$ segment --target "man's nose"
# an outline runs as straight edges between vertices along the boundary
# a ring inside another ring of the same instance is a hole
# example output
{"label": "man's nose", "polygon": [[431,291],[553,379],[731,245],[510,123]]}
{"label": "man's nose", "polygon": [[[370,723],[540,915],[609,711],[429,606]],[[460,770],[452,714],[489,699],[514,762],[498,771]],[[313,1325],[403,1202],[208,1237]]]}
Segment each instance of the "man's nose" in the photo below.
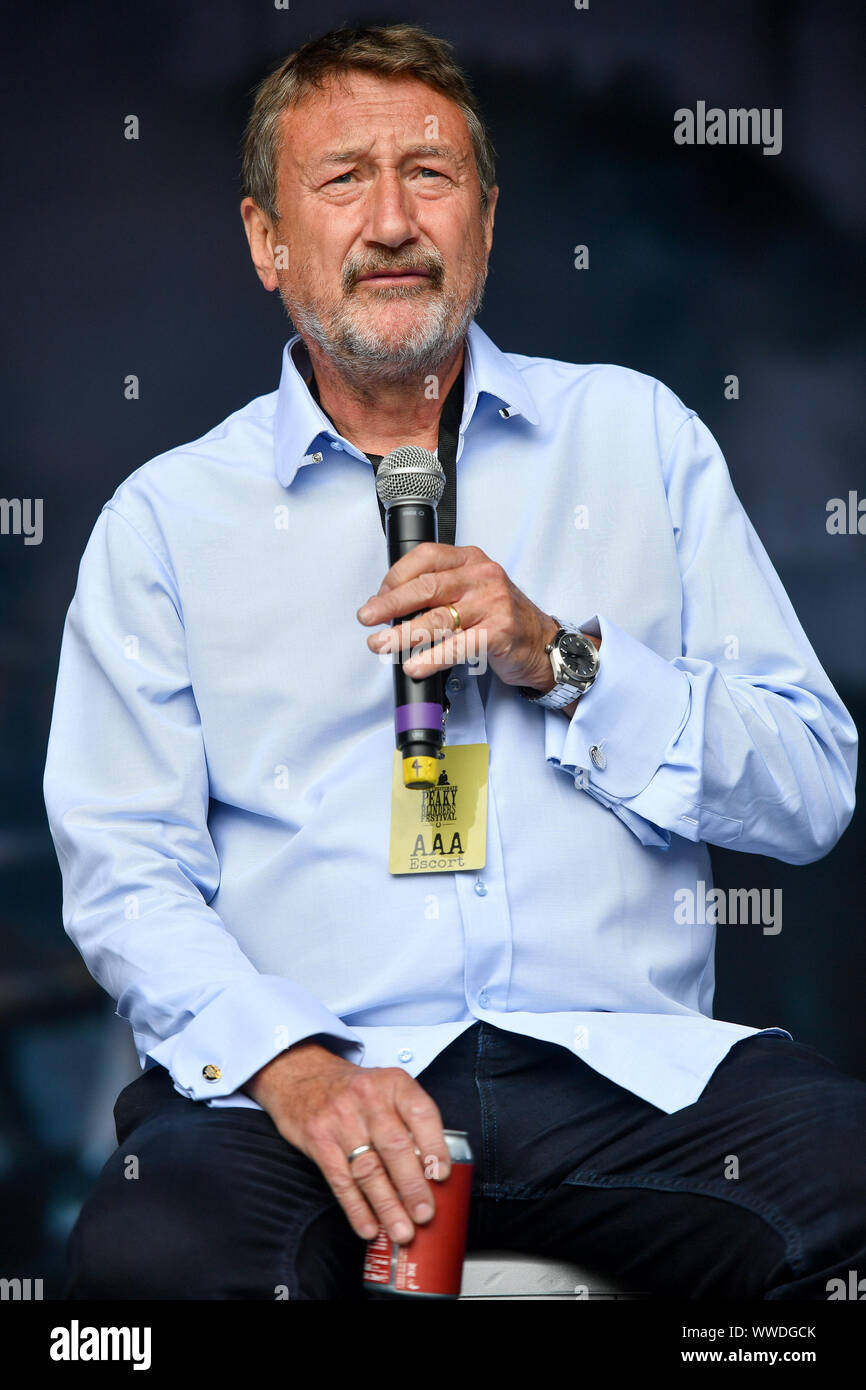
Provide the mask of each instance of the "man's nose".
{"label": "man's nose", "polygon": [[412,206],[412,196],[403,181],[395,171],[383,171],[373,182],[368,197],[366,236],[367,240],[395,247],[419,236]]}

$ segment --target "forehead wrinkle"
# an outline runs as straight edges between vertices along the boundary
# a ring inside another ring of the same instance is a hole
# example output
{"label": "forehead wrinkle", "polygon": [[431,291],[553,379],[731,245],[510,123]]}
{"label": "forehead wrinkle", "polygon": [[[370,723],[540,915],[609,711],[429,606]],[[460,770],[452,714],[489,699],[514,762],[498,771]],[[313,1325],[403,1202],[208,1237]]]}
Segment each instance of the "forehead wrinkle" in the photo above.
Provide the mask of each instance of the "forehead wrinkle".
{"label": "forehead wrinkle", "polygon": [[[442,132],[448,139],[458,121],[460,137],[456,145],[442,141],[420,145],[417,141],[402,154],[435,154],[452,158],[461,170],[470,162],[471,140],[463,115],[448,98],[425,87],[426,100],[419,102],[416,94],[403,90],[394,101],[392,86],[389,100],[382,100],[381,79],[370,76],[377,87],[371,90],[365,74],[339,74],[341,80],[328,82],[283,113],[281,136],[289,136],[282,144],[291,146],[290,128],[302,114],[312,118],[305,141],[319,137],[325,145],[333,140],[348,141],[325,155],[311,154],[302,159],[292,150],[295,166],[307,170],[337,162],[340,156],[353,159],[361,158],[381,140],[391,136],[395,142],[411,140],[410,128],[415,130],[433,114],[452,131]],[[371,129],[367,119],[390,113],[393,123],[390,130]],[[363,130],[364,145],[353,140],[349,126],[354,126],[359,135]],[[425,107],[423,114],[405,109],[413,106]],[[406,78],[406,85],[417,88],[421,84]],[[346,104],[348,97],[351,113],[337,109]],[[403,84],[404,79],[385,79],[389,83]],[[334,125],[339,120],[343,130],[334,131]],[[353,79],[357,75],[362,78],[357,87]],[[460,153],[460,145],[467,145],[465,154]]]}
{"label": "forehead wrinkle", "polygon": [[466,160],[466,155],[460,152],[457,148],[442,142],[436,142],[427,144],[415,144],[403,149],[403,156],[416,156],[437,157],[451,159],[456,165],[462,165]]}
{"label": "forehead wrinkle", "polygon": [[[457,166],[465,163],[465,156],[450,146],[443,144],[415,144],[398,151],[400,158],[425,156],[451,159]],[[361,159],[368,155],[375,141],[363,147],[359,146],[331,151],[315,157],[309,161],[310,166],[325,165],[335,165]]]}
{"label": "forehead wrinkle", "polygon": [[327,153],[321,156],[314,157],[310,162],[312,165],[323,164],[333,165],[345,162],[356,161],[365,157],[369,152],[371,145],[366,146],[342,149]]}

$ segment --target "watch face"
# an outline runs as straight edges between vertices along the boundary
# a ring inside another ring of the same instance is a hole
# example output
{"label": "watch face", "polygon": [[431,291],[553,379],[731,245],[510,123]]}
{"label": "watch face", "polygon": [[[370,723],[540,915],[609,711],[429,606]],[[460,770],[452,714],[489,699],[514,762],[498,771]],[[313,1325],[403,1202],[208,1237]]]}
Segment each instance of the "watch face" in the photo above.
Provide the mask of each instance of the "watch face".
{"label": "watch face", "polygon": [[597,653],[594,644],[585,636],[573,633],[565,633],[559,643],[559,651],[567,674],[580,681],[591,680],[595,674],[598,663]]}

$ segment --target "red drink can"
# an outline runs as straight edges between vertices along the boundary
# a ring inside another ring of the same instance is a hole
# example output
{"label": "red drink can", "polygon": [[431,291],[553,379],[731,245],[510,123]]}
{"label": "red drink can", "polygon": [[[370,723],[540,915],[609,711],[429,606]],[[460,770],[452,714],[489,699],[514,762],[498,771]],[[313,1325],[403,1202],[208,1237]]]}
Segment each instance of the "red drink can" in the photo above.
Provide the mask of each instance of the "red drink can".
{"label": "red drink can", "polygon": [[444,1130],[444,1136],[451,1162],[449,1177],[434,1187],[435,1213],[431,1221],[415,1227],[415,1235],[409,1244],[395,1244],[384,1229],[368,1243],[363,1274],[364,1287],[371,1293],[384,1297],[399,1296],[456,1299],[460,1293],[467,1234],[473,1170],[473,1158],[466,1131]]}

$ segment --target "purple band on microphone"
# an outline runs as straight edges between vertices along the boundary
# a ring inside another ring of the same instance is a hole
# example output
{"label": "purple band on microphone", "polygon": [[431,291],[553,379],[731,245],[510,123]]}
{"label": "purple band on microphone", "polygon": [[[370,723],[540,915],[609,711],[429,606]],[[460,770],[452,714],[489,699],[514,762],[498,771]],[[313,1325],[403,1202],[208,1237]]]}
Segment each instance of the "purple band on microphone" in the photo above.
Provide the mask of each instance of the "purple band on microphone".
{"label": "purple band on microphone", "polygon": [[435,702],[420,702],[415,704],[406,704],[395,707],[395,730],[397,734],[413,729],[424,729],[441,730],[443,715],[443,707]]}

